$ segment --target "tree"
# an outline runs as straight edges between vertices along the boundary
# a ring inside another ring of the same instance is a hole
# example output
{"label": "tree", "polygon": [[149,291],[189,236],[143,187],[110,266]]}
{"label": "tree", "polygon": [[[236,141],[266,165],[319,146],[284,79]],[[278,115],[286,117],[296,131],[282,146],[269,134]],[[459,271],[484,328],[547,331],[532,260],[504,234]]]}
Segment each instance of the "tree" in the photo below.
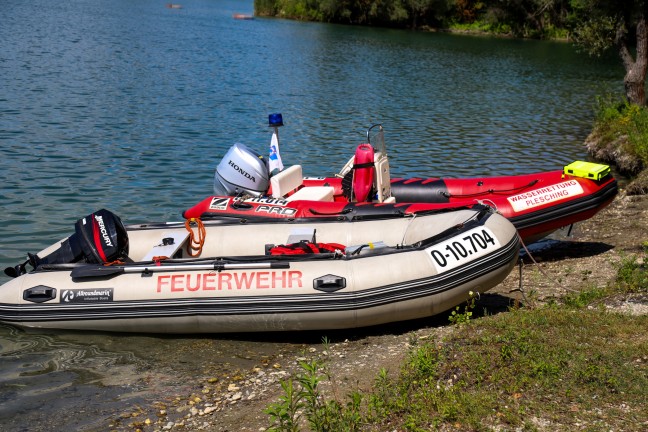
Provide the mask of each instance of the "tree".
{"label": "tree", "polygon": [[626,72],[624,82],[626,97],[629,102],[641,106],[646,106],[645,83],[648,66],[648,0],[571,0],[575,23],[572,33],[576,43],[587,50],[592,55],[600,55],[609,48],[615,47],[618,51]]}

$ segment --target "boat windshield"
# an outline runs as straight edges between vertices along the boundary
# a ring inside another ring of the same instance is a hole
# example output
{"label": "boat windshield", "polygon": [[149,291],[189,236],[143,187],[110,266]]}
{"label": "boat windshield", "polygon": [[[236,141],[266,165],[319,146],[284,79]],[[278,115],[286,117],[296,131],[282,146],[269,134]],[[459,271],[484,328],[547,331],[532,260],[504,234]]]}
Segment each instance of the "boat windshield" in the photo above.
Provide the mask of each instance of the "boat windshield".
{"label": "boat windshield", "polygon": [[367,142],[373,146],[376,151],[380,152],[384,155],[386,155],[386,147],[384,139],[384,132],[383,128],[381,124],[375,124],[370,127],[367,131]]}

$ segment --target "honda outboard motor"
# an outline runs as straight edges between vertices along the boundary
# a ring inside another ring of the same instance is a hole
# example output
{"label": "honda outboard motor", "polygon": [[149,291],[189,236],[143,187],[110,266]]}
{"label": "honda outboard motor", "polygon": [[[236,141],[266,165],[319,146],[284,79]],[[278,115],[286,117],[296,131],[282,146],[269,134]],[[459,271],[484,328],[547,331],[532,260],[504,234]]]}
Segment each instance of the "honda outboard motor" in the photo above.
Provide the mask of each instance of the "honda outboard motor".
{"label": "honda outboard motor", "polygon": [[255,196],[263,195],[267,190],[269,185],[269,173],[267,161],[263,156],[250,149],[241,143],[237,143],[230,148],[217,166],[214,178],[214,194],[220,196],[235,196],[242,193],[246,193]]}
{"label": "honda outboard motor", "polygon": [[77,221],[75,225],[75,233],[63,241],[58,249],[44,257],[39,257],[30,253],[30,263],[35,269],[38,265],[47,264],[59,264],[81,262],[96,264],[101,264],[127,258],[129,246],[127,232],[119,217],[107,210],[102,209]]}

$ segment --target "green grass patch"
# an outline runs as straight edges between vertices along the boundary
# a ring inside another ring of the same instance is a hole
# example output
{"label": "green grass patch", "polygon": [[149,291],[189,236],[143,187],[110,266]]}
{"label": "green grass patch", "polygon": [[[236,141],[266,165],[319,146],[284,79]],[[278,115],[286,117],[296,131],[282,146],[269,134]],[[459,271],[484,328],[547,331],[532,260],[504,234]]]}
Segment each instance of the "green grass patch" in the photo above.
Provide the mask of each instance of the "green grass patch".
{"label": "green grass patch", "polygon": [[[625,293],[648,293],[648,273],[645,262],[645,258],[648,254],[644,252],[644,259],[640,262],[639,258],[635,255],[622,256],[621,261],[616,264],[617,270],[616,285],[616,289],[623,291]],[[647,247],[645,241],[643,248]]]}
{"label": "green grass patch", "polygon": [[453,22],[447,26],[450,31],[462,33],[462,32],[469,33],[487,33],[497,35],[510,35],[512,31],[509,25],[499,23],[495,24],[485,21],[480,21],[479,20],[469,23]]}
{"label": "green grass patch", "polygon": [[617,264],[617,279],[605,288],[591,288],[557,303],[533,309],[513,309],[497,315],[457,321],[450,336],[443,340],[412,344],[399,371],[394,376],[383,369],[376,378],[372,391],[333,391],[333,395],[346,393],[346,398],[326,397],[318,386],[322,381],[331,377],[325,361],[303,362],[300,374],[283,384],[285,396],[267,409],[273,430],[346,430],[404,430],[408,431],[439,430],[615,430],[634,431],[645,430],[648,420],[648,400],[645,395],[648,383],[648,315],[630,316],[593,306],[624,295],[648,293],[643,250],[640,256],[623,257]]}
{"label": "green grass patch", "polygon": [[601,142],[615,142],[624,137],[621,150],[629,154],[637,157],[642,163],[644,167],[648,167],[648,108],[632,104],[626,101],[620,101],[612,96],[606,96],[598,99],[597,103],[595,125],[595,132],[601,136]]}

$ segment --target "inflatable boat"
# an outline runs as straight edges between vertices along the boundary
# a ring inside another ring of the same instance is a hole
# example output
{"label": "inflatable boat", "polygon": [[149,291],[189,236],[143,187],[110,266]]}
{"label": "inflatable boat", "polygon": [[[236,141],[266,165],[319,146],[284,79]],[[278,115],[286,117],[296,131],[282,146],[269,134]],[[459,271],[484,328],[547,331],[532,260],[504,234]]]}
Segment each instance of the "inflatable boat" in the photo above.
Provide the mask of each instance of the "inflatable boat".
{"label": "inflatable boat", "polygon": [[[577,161],[558,170],[513,176],[466,178],[391,178],[389,160],[387,154],[382,125],[373,125],[367,132],[367,142],[359,145],[355,153],[338,174],[328,177],[303,177],[301,165],[293,165],[273,175],[269,174],[268,164],[264,157],[241,144],[233,145],[217,166],[214,181],[215,196],[208,198],[184,213],[191,217],[209,217],[216,215],[254,213],[255,217],[278,219],[295,218],[313,218],[334,214],[342,216],[353,212],[362,203],[378,203],[393,206],[397,212],[399,203],[432,203],[438,208],[455,208],[476,203],[487,203],[511,221],[518,230],[524,242],[529,243],[540,239],[559,229],[590,218],[610,203],[618,193],[617,182],[611,174],[609,166],[582,161]],[[270,115],[270,123],[283,125],[280,114]],[[278,148],[278,135],[274,132],[272,149]],[[264,202],[264,206],[244,207],[260,200]],[[291,203],[309,201],[310,205]]]}
{"label": "inflatable boat", "polygon": [[[406,205],[394,212],[395,206],[367,203],[341,217],[334,215],[277,221],[262,218],[220,217],[172,223],[154,223],[123,226],[119,217],[104,209],[76,221],[73,234],[36,254],[28,254],[28,260],[4,271],[14,278],[0,287],[0,321],[19,327],[147,333],[206,333],[283,331],[354,328],[425,317],[440,313],[467,300],[470,292],[479,293],[494,287],[508,275],[518,258],[519,238],[512,223],[486,206],[477,205],[451,210],[422,205]],[[255,209],[270,205],[258,202]]]}

